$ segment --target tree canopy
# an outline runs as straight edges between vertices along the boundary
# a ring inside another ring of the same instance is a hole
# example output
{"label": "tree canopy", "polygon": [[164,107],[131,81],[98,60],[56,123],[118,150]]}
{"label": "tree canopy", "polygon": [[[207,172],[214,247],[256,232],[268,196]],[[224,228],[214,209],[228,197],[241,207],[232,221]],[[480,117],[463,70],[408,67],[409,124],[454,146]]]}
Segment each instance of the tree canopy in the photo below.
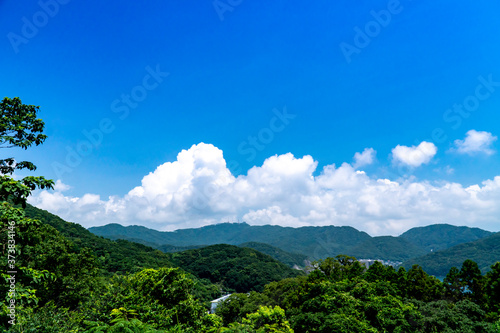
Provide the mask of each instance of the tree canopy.
{"label": "tree canopy", "polygon": [[[26,149],[33,145],[37,146],[43,143],[47,137],[43,132],[44,126],[44,122],[36,116],[39,110],[38,106],[23,104],[18,97],[12,98],[5,97],[0,104],[1,119],[0,122],[0,148],[12,148],[16,147]],[[18,181],[14,180],[11,176],[15,170],[27,169],[31,171],[35,171],[36,167],[31,161],[16,161],[14,157],[0,159],[0,201],[12,201],[17,204],[25,205],[27,197],[37,188],[52,188],[54,183],[52,180],[47,180],[42,176],[36,177],[32,176],[28,176]]]}

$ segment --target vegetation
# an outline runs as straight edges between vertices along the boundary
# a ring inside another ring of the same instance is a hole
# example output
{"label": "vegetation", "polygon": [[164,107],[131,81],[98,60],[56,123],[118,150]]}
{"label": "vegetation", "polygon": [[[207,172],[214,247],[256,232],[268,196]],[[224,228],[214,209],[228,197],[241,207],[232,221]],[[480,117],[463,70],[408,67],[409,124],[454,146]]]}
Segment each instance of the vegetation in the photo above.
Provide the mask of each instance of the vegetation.
{"label": "vegetation", "polygon": [[[40,107],[32,105],[24,105],[18,97],[12,99],[5,97],[0,104],[1,119],[0,122],[0,148],[17,148],[26,149],[33,145],[37,146],[41,144],[45,141],[46,137],[43,133],[44,125],[43,121],[36,117]],[[32,162],[26,161],[15,161],[14,157],[8,157],[10,158],[0,159],[0,200],[13,202],[16,204],[26,205],[26,200],[30,193],[37,188],[46,188],[51,189],[54,183],[52,180],[48,180],[43,177],[28,176],[16,181],[12,176],[14,171],[26,169],[30,171],[35,171],[36,167]]]}
{"label": "vegetation", "polygon": [[488,237],[471,242],[458,245],[445,250],[430,253],[421,257],[413,258],[402,264],[407,268],[415,264],[419,264],[430,274],[437,276],[445,276],[452,266],[459,266],[466,259],[470,259],[476,262],[483,273],[487,272],[490,268],[500,257],[500,233],[495,233]]}
{"label": "vegetation", "polygon": [[[475,262],[466,261],[460,269],[452,269],[443,283],[426,273],[417,265],[407,271],[403,268],[396,270],[377,262],[367,269],[352,257],[340,256],[314,262],[314,269],[311,274],[282,279],[267,284],[257,292],[233,294],[217,308],[216,314],[207,314],[208,305],[196,295],[196,280],[182,269],[173,267],[148,268],[129,274],[104,274],[98,259],[86,248],[80,248],[50,225],[25,218],[21,209],[5,205],[2,211],[2,236],[14,213],[20,216],[17,220],[20,250],[23,268],[23,278],[18,280],[17,321],[15,327],[3,323],[3,330],[14,332],[498,332],[495,325],[499,326],[500,262],[493,266],[488,274],[482,276]],[[224,261],[231,256],[238,258],[237,251],[267,257],[251,249],[220,245],[200,249],[210,252],[197,258],[210,258],[206,273],[213,274],[224,265],[213,264],[219,254]],[[246,279],[246,270],[228,274],[238,279]],[[8,322],[6,303],[2,307],[2,323]],[[191,255],[201,250],[189,250]],[[186,253],[180,253],[182,258],[186,259]],[[8,291],[3,287],[2,295]]]}
{"label": "vegetation", "polygon": [[[294,332],[498,332],[498,293],[474,293],[469,291],[481,280],[482,286],[498,286],[493,275],[497,276],[500,263],[496,264],[495,273],[487,276],[476,275],[476,271],[471,262],[464,263],[460,274],[464,288],[457,294],[459,299],[453,300],[448,298],[449,282],[443,283],[433,277],[428,275],[418,266],[414,266],[408,271],[401,267],[398,271],[389,266],[384,266],[378,262],[366,270],[352,257],[340,256],[316,262],[316,269],[308,275],[267,284],[262,293],[234,294],[218,307],[216,314],[222,318],[224,326],[234,322],[242,322],[247,316],[263,306],[270,307],[277,306],[285,310],[286,318]],[[475,276],[471,281],[467,276]],[[483,287],[475,290],[485,290]]]}
{"label": "vegetation", "polygon": [[[303,255],[309,260],[322,259],[340,254],[346,254],[362,259],[375,259],[397,261],[404,261],[453,246],[482,239],[492,235],[492,233],[478,228],[459,227],[443,224],[411,229],[398,237],[385,236],[379,237],[371,237],[367,234],[350,227],[335,227],[331,226],[321,227],[286,228],[278,226],[251,226],[245,223],[224,223],[195,229],[188,229],[171,232],[161,232],[139,226],[131,226],[125,227],[118,224],[111,224],[100,227],[93,227],[88,230],[98,235],[112,239],[125,239],[152,246],[165,252],[175,252],[203,246],[223,243],[244,246],[252,243],[251,247],[268,254],[292,267],[296,264],[301,267],[304,261],[297,255]],[[462,256],[452,263],[459,266],[467,257]],[[487,268],[495,262],[490,260],[484,262],[483,268]],[[413,260],[408,267],[415,263],[421,263]],[[447,265],[445,271],[449,270],[452,265]],[[286,252],[281,254],[276,248]]]}
{"label": "vegetation", "polygon": [[361,259],[379,259],[397,261],[404,261],[414,257],[420,256],[427,253],[425,250],[411,243],[403,238],[387,236],[383,236],[379,237],[374,237],[367,240],[349,250],[349,254]]}
{"label": "vegetation", "polygon": [[243,248],[231,245],[221,244],[206,247],[199,249],[185,251],[171,254],[171,262],[200,278],[208,279],[213,283],[222,285],[224,289],[233,290],[238,292],[261,291],[267,283],[299,275],[302,272],[295,270],[265,254],[249,248]]}
{"label": "vegetation", "polygon": [[152,243],[179,246],[209,245],[222,244],[237,245],[250,242],[264,243],[290,253],[302,254],[313,259],[318,259],[342,253],[348,253],[349,249],[372,237],[351,227],[337,227],[333,226],[317,227],[306,227],[296,228],[266,225],[262,226],[251,226],[245,223],[224,223],[195,229],[184,229],[171,232],[162,232],[138,226],[130,226],[126,227],[116,224],[110,224],[105,226],[88,228],[93,234],[114,239],[120,238],[125,239],[140,239]]}
{"label": "vegetation", "polygon": [[293,267],[304,268],[307,264],[307,256],[302,254],[290,253],[282,250],[278,248],[267,244],[255,242],[249,242],[238,245],[241,247],[246,247],[251,248],[260,252],[266,254],[279,261],[286,264],[290,267],[295,268]]}
{"label": "vegetation", "polygon": [[104,274],[118,273],[122,274],[136,272],[144,268],[150,268],[171,267],[172,265],[167,254],[160,251],[144,245],[124,240],[113,241],[93,234],[79,224],[67,222],[63,220],[59,217],[46,211],[39,209],[28,204],[25,210],[26,216],[32,219],[37,219],[59,231],[61,235],[65,237],[72,242],[74,248],[79,250],[85,248],[92,249],[92,253],[97,259]]}
{"label": "vegetation", "polygon": [[412,228],[399,236],[399,237],[404,239],[423,249],[427,252],[442,250],[455,246],[459,244],[466,243],[481,239],[492,235],[494,233],[477,228],[473,228],[462,226],[460,227],[447,224],[436,224],[428,226]]}

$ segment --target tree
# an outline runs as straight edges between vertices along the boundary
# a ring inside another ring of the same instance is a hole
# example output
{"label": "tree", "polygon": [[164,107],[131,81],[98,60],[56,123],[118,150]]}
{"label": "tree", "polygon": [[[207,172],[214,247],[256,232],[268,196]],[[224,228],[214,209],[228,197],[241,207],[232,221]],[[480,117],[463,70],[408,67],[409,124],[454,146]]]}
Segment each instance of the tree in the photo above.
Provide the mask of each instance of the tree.
{"label": "tree", "polygon": [[446,291],[446,297],[455,302],[463,299],[463,295],[465,287],[460,276],[460,271],[456,267],[452,267],[446,277],[444,278],[443,283],[445,287]]}
{"label": "tree", "polygon": [[[0,260],[3,268],[8,266],[11,271],[16,271],[16,292],[12,293],[8,302],[17,302],[18,310],[22,307],[34,303],[38,303],[39,299],[36,294],[37,289],[42,289],[49,284],[44,284],[55,275],[47,270],[35,266],[29,255],[25,254],[26,246],[21,247],[16,243],[20,240],[26,242],[34,235],[27,230],[38,227],[40,222],[25,218],[22,210],[12,207],[11,203],[20,204],[25,208],[27,198],[35,188],[53,188],[54,181],[40,177],[28,176],[16,181],[12,176],[15,171],[25,169],[32,171],[36,170],[36,166],[32,163],[27,161],[18,162],[12,157],[0,159],[0,240],[4,245],[3,254]],[[16,147],[26,149],[33,145],[40,145],[47,138],[43,133],[44,124],[42,120],[37,118],[38,106],[24,105],[18,97],[12,99],[5,97],[0,104],[1,117],[0,124],[0,148],[12,148]],[[0,312],[0,318],[7,314],[6,308],[3,303]],[[2,278],[7,282],[11,275],[2,274]],[[4,295],[4,287],[0,289]],[[37,254],[37,258],[44,255]],[[8,243],[7,254],[5,251]]]}
{"label": "tree", "polygon": [[463,285],[466,288],[465,293],[465,297],[469,299],[478,304],[483,304],[485,295],[484,294],[484,278],[481,274],[481,272],[476,262],[475,262],[467,258],[462,265],[459,275]]}
{"label": "tree", "polygon": [[285,311],[276,305],[274,308],[264,306],[259,308],[258,312],[247,315],[247,318],[243,319],[243,323],[251,326],[259,332],[293,333],[293,331],[290,327],[285,315]]}
{"label": "tree", "polygon": [[[38,106],[22,104],[21,100],[17,97],[12,99],[5,97],[0,104],[1,119],[0,122],[0,148],[10,148],[17,147],[25,149],[33,145],[37,146],[43,143],[46,139],[46,135],[42,134],[44,127],[44,122],[37,118]],[[28,176],[18,181],[14,180],[11,176],[15,170],[27,169],[31,171],[36,170],[36,166],[31,162],[25,161],[18,162],[12,157],[0,159],[0,201],[6,201],[10,200],[16,204],[21,204],[25,207],[27,197],[37,188],[53,188],[54,181],[39,177]]]}
{"label": "tree", "polygon": [[407,290],[406,288],[407,297],[412,298],[419,300],[423,300],[427,302],[441,299],[444,290],[441,282],[436,278],[427,274],[421,267],[417,265],[413,265],[413,267],[408,271],[406,280],[407,282]]}
{"label": "tree", "polygon": [[486,283],[485,290],[490,312],[496,312],[500,315],[500,301],[499,303],[500,297],[500,262],[496,262],[495,264],[491,266],[491,270],[486,274]]}
{"label": "tree", "polygon": [[237,323],[229,324],[229,329],[223,328],[222,332],[231,333],[248,333],[252,332],[259,333],[291,333],[295,332],[290,327],[290,323],[286,320],[285,311],[278,306],[273,307],[261,306],[256,312],[248,314],[243,320],[243,324]]}
{"label": "tree", "polygon": [[373,282],[378,280],[385,281],[396,281],[397,277],[397,274],[395,270],[392,266],[387,266],[383,265],[380,261],[375,261],[368,269],[362,277],[368,281]]}
{"label": "tree", "polygon": [[330,280],[335,281],[340,281],[344,279],[351,279],[356,277],[362,275],[365,270],[365,266],[361,264],[357,261],[355,257],[344,255],[338,255],[334,258],[329,257],[323,260],[319,260],[313,263],[317,269],[321,273]]}

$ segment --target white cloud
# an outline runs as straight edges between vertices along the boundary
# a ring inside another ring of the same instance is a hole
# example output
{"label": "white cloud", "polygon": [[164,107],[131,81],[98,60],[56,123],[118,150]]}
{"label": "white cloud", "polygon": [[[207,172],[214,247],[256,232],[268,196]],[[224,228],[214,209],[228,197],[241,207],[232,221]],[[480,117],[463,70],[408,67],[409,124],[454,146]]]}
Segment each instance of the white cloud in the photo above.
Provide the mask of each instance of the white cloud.
{"label": "white cloud", "polygon": [[433,143],[424,141],[417,146],[413,146],[411,147],[398,145],[392,149],[393,162],[399,163],[413,167],[418,167],[423,164],[427,164],[434,157],[437,152],[437,147]]}
{"label": "white cloud", "polygon": [[[375,179],[345,163],[339,166],[326,165],[318,176],[314,176],[318,164],[310,155],[298,159],[291,154],[271,156],[260,166],[252,167],[246,175],[235,177],[229,172],[221,150],[209,144],[201,143],[179,153],[176,161],[164,163],[142,179],[142,183],[123,196],[104,198],[94,194],[86,194],[81,197],[64,196],[61,192],[38,191],[29,202],[60,216],[69,221],[77,222],[87,227],[117,222],[123,224],[139,224],[162,230],[196,227],[220,222],[241,220],[253,224],[276,224],[296,227],[301,226],[348,225],[375,235],[397,235],[412,227],[437,223],[464,224],[482,227],[498,225],[500,213],[500,176],[477,185],[466,187],[456,183],[443,182],[437,185],[411,178],[397,182],[386,179]],[[426,156],[429,160],[436,152],[421,145],[412,150],[429,151]]]}
{"label": "white cloud", "polygon": [[62,181],[58,179],[55,183],[54,186],[54,190],[57,192],[63,192],[68,190],[72,187],[63,183],[62,182]]}
{"label": "white cloud", "polygon": [[483,153],[487,155],[491,155],[495,152],[491,147],[492,143],[497,140],[497,137],[488,132],[483,131],[469,130],[466,134],[465,140],[454,140],[455,147],[450,150],[455,151],[458,153],[465,154]]}
{"label": "white cloud", "polygon": [[353,167],[356,169],[363,166],[372,164],[373,163],[375,158],[376,152],[373,148],[365,148],[363,152],[362,153],[356,152],[354,156],[354,160]]}

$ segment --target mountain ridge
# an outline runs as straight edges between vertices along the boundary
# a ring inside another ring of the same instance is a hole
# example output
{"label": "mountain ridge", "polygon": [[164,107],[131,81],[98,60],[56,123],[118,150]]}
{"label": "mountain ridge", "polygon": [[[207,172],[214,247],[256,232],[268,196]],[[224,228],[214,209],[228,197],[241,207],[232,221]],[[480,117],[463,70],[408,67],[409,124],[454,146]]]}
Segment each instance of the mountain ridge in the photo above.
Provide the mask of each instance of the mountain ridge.
{"label": "mountain ridge", "polygon": [[255,226],[244,223],[230,223],[226,222],[198,228],[182,229],[174,231],[159,231],[141,226],[124,226],[117,224],[111,224],[101,227],[92,227],[88,230],[98,235],[114,239],[121,238],[137,241],[141,239],[150,243],[155,243],[169,249],[205,246],[220,244],[239,245],[243,243],[253,242],[267,244],[292,254],[306,255],[310,260],[322,259],[340,254],[346,254],[365,259],[375,259],[399,261],[404,261],[427,254],[434,248],[445,249],[458,244],[465,243],[486,237],[493,233],[481,229],[462,226],[459,227],[447,224],[438,224],[422,227],[413,228],[398,236],[379,236],[373,237],[352,227],[339,226],[301,227],[296,228],[271,225]]}
{"label": "mountain ridge", "polygon": [[429,274],[437,276],[445,276],[449,271],[451,267],[455,267],[460,268],[465,259],[470,259],[476,262],[483,274],[490,270],[491,265],[500,260],[500,231],[487,237],[470,242],[459,244],[444,250],[429,253],[423,256],[413,258],[403,263],[403,267],[408,268],[415,264],[419,265]]}
{"label": "mountain ridge", "polygon": [[400,235],[399,237],[404,238],[416,245],[425,248],[428,252],[442,250],[460,244],[469,242],[490,236],[495,233],[475,227],[455,226],[448,224],[435,224],[427,226],[413,228]]}

